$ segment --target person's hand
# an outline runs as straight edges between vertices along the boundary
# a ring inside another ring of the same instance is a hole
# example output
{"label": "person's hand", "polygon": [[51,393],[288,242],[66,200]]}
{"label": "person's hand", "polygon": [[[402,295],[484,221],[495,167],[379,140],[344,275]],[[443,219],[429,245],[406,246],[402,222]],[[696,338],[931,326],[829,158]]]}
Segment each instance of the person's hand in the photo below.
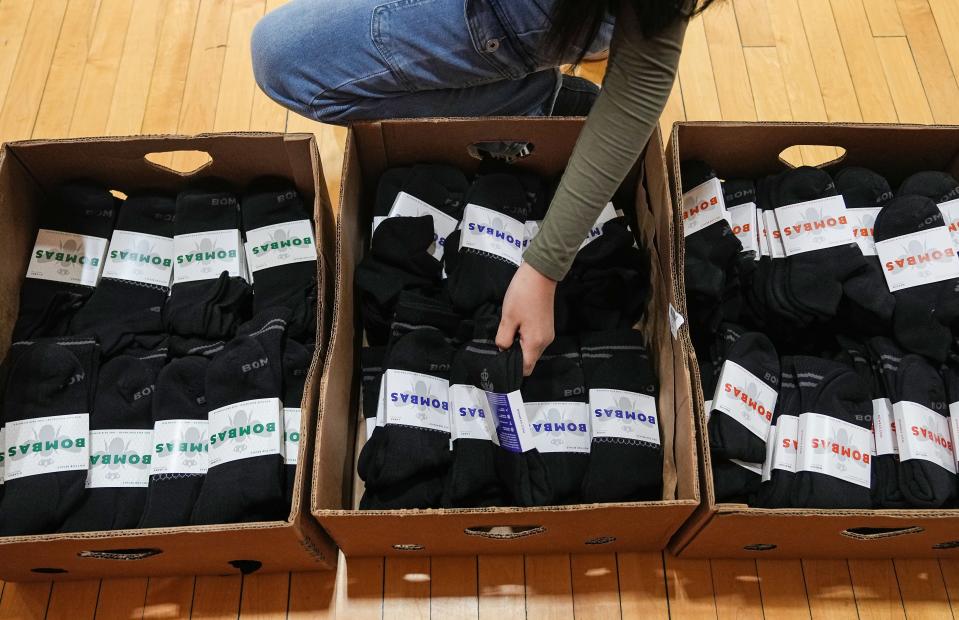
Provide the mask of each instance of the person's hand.
{"label": "person's hand", "polygon": [[505,350],[512,346],[518,332],[523,355],[524,375],[529,376],[542,353],[554,339],[554,303],[556,282],[541,274],[527,263],[522,263],[512,279],[504,299],[501,318],[495,342],[499,348]]}

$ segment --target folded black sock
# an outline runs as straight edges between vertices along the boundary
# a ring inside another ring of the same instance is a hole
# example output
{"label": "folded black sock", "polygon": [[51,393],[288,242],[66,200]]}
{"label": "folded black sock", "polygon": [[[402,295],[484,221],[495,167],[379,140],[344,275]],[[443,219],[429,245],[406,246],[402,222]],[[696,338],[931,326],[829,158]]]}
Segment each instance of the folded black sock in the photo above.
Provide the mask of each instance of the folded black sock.
{"label": "folded black sock", "polygon": [[111,530],[135,528],[141,519],[147,495],[147,487],[153,453],[152,436],[153,421],[151,411],[158,363],[122,354],[110,360],[101,367],[90,419],[90,442],[91,470],[87,482],[87,494],[78,509],[67,518],[60,531],[67,532]]}
{"label": "folded black sock", "polygon": [[760,489],[762,463],[748,463],[741,461],[732,461],[720,458],[712,458],[712,474],[716,503],[744,503],[751,504]]}
{"label": "folded black sock", "polygon": [[285,430],[284,435],[285,490],[286,504],[288,508],[292,505],[295,477],[297,469],[301,430],[301,403],[303,399],[305,384],[312,362],[314,350],[312,346],[303,345],[288,337],[283,345],[283,402],[284,408],[283,417]]}
{"label": "folded black sock", "polygon": [[895,196],[902,196],[913,195],[926,197],[938,203],[959,199],[959,182],[951,175],[945,172],[932,170],[919,172],[912,175],[902,182]]}
{"label": "folded black sock", "polygon": [[780,389],[775,408],[773,420],[767,445],[767,453],[764,469],[765,475],[755,500],[755,505],[768,508],[787,508],[792,506],[792,484],[795,479],[799,416],[802,412],[800,408],[800,395],[792,357],[786,356],[780,360],[781,370]]}
{"label": "folded black sock", "polygon": [[285,478],[281,401],[283,385],[282,348],[287,316],[286,312],[266,311],[241,327],[238,334],[211,362],[206,378],[206,394],[208,402],[211,440],[209,468],[193,509],[191,524],[206,524],[279,520],[288,516],[284,500]]}
{"label": "folded black sock", "polygon": [[94,291],[95,278],[81,278],[80,258],[88,268],[88,274],[99,273],[99,267],[93,267],[93,261],[99,261],[103,258],[90,243],[98,243],[94,240],[75,239],[76,235],[99,239],[105,251],[111,235],[118,210],[118,202],[104,187],[88,182],[75,182],[62,185],[40,214],[40,230],[26,278],[20,289],[19,312],[12,336],[14,342],[46,336],[66,335],[69,321]]}
{"label": "folded black sock", "polygon": [[873,417],[874,431],[877,453],[874,458],[872,473],[873,477],[872,489],[874,507],[894,509],[904,508],[909,505],[900,488],[900,462],[894,417],[892,406],[892,397],[897,389],[897,373],[905,353],[890,338],[876,337],[868,340],[868,349],[871,363],[878,378],[878,382],[874,383],[873,404]]}
{"label": "folded black sock", "polygon": [[713,412],[708,423],[709,446],[712,456],[730,460],[734,459],[750,463],[762,463],[766,455],[766,444],[777,397],[780,374],[779,357],[771,341],[763,333],[747,332],[731,343],[727,343],[725,358],[712,405]]}
{"label": "folded black sock", "polygon": [[793,359],[799,387],[802,412],[800,419],[800,445],[797,460],[797,471],[793,486],[793,507],[802,508],[860,509],[871,507],[871,431],[872,404],[868,388],[853,369],[843,363],[817,358],[798,356]]}
{"label": "folded black sock", "polygon": [[583,334],[580,339],[583,370],[589,397],[592,427],[589,465],[583,483],[582,498],[584,502],[650,501],[662,499],[663,456],[656,401],[658,394],[658,381],[641,333],[634,330],[619,330],[610,332]]}
{"label": "folded black sock", "polygon": [[105,264],[102,277],[94,293],[71,322],[70,330],[72,334],[97,337],[104,356],[111,356],[137,343],[147,347],[156,346],[165,336],[161,316],[161,309],[167,299],[174,259],[172,243],[175,202],[173,198],[161,194],[143,193],[130,196],[119,210],[119,216]]}
{"label": "folded black sock", "polygon": [[[252,289],[236,268],[242,259],[239,232],[239,213],[235,196],[218,188],[183,190],[176,199],[175,243],[179,249],[170,296],[163,310],[163,321],[168,332],[179,337],[198,338],[213,341],[231,338],[240,324],[249,317]],[[179,354],[185,354],[184,347],[177,346],[171,340],[171,348],[179,349]]]}
{"label": "folded black sock", "polygon": [[300,343],[315,340],[315,325],[317,294],[317,249],[311,214],[293,185],[285,179],[263,178],[253,182],[241,199],[241,212],[253,281],[253,311],[256,315],[268,308],[285,307],[290,311],[289,336]]}
{"label": "folded black sock", "polygon": [[[953,279],[910,286],[893,292],[896,302],[893,318],[893,330],[895,338],[901,346],[910,352],[921,354],[940,362],[945,360],[950,344],[950,332],[948,325],[953,321],[959,295],[956,291],[959,279]],[[932,200],[916,195],[909,195],[892,199],[878,215],[875,224],[875,239],[877,243],[923,231],[945,230],[941,212]],[[902,261],[909,261],[917,254],[926,259],[935,251],[952,252],[951,240],[946,248],[927,248],[920,239],[903,239]],[[892,267],[899,272],[915,274],[913,282],[921,282],[926,275],[925,267],[920,262],[913,266],[899,267],[895,260],[886,260],[886,268]]]}
{"label": "folded black sock", "polygon": [[187,525],[207,471],[209,442],[208,425],[208,408],[205,393],[205,381],[210,362],[206,357],[190,356],[171,361],[158,375],[153,403],[154,437],[154,453],[146,503],[139,528],[169,527]]}
{"label": "folded black sock", "polygon": [[[0,534],[5,536],[49,533],[57,530],[67,516],[73,513],[83,500],[89,460],[83,447],[89,440],[88,426],[93,394],[97,380],[98,348],[92,340],[50,339],[14,344],[8,356],[7,392],[3,400],[7,453],[5,463],[6,480],[0,511]],[[21,470],[25,475],[11,479],[10,475]],[[57,418],[39,421],[52,416]]]}
{"label": "folded black sock", "polygon": [[565,338],[554,341],[537,363],[531,376],[525,379],[522,388],[523,398],[537,448],[546,467],[553,493],[551,504],[557,505],[581,503],[582,484],[590,459],[589,451],[590,445],[588,401],[578,345],[574,338]]}

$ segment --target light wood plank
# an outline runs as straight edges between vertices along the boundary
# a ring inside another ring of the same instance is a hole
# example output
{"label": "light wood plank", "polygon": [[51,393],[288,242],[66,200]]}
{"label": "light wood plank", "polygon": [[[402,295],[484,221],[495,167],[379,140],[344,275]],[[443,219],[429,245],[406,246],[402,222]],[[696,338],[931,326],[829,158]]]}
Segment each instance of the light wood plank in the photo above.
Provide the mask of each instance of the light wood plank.
{"label": "light wood plank", "polygon": [[[754,98],[758,118],[762,120],[775,121],[788,121],[793,119],[777,48],[772,47],[745,48],[744,54]],[[786,161],[795,166],[803,165],[801,149],[794,147],[784,157]]]}
{"label": "light wood plank", "polygon": [[67,4],[66,0],[52,0],[44,3],[43,10],[31,12],[12,76],[7,91],[16,93],[15,97],[5,97],[0,115],[0,142],[29,138],[32,134],[56,47]]}
{"label": "light wood plank", "polygon": [[735,0],[735,11],[738,23],[739,33],[743,46],[775,46],[775,40],[766,4],[767,0]]}
{"label": "light wood plank", "polygon": [[290,574],[288,618],[335,618],[335,589],[337,581],[337,575],[335,571],[316,571],[318,572],[295,573]]}
{"label": "light wood plank", "polygon": [[755,560],[730,560],[712,559],[710,563],[717,615],[720,620],[730,618],[744,619],[749,618],[763,618],[763,612],[761,595]]}
{"label": "light wood plank", "polygon": [[857,560],[849,559],[848,564],[860,620],[896,619],[905,617],[893,563],[889,560]]}
{"label": "light wood plank", "polygon": [[383,618],[430,618],[430,558],[386,558],[385,562]]}
{"label": "light wood plank", "polygon": [[651,552],[647,553],[617,553],[617,560],[621,609],[624,618],[667,618],[669,614],[662,554]]}
{"label": "light wood plank", "polygon": [[952,611],[954,618],[959,614],[959,559],[946,559],[944,558],[939,560],[940,566],[949,598]]}
{"label": "light wood plank", "polygon": [[672,90],[660,119],[660,126],[664,139],[668,141],[672,131],[672,127],[675,122],[685,121],[686,117],[683,102],[680,80],[677,78],[674,82]]}
{"label": "light wood plank", "polygon": [[929,4],[935,18],[942,41],[950,61],[953,73],[959,80],[959,4],[954,0],[929,0]]}
{"label": "light wood plank", "polygon": [[934,559],[898,559],[894,561],[896,575],[906,615],[910,620],[914,619],[918,620],[939,618],[943,617],[944,612],[949,613],[949,601],[941,569],[938,561]]}
{"label": "light wood plank", "polygon": [[827,618],[831,620],[843,618],[857,618],[857,610],[847,560],[804,560],[802,564],[808,602],[813,620]]}
{"label": "light wood plank", "polygon": [[804,620],[810,618],[810,612],[806,599],[806,591],[801,562],[797,560],[766,560],[758,559],[756,562],[764,613],[767,617],[788,620]]}
{"label": "light wood plank", "polygon": [[553,619],[574,617],[570,561],[569,555],[562,554],[525,556],[526,594],[526,617],[530,620],[545,618]]}
{"label": "light wood plank", "polygon": [[432,618],[455,619],[477,619],[479,614],[477,593],[478,589],[477,559],[474,555],[465,557],[432,557],[431,562],[431,575],[430,610]]}
{"label": "light wood plank", "polygon": [[33,0],[11,0],[0,3],[0,108],[2,108],[25,34],[28,22],[33,6]]}
{"label": "light wood plank", "polygon": [[479,556],[477,561],[478,581],[478,607],[479,617],[483,620],[501,620],[512,617],[523,617],[526,612],[525,564],[523,556],[513,555]]}
{"label": "light wood plank", "polygon": [[703,18],[719,103],[723,120],[755,121],[757,117],[753,95],[751,89],[735,14],[731,2],[712,6],[704,15]]}
{"label": "light wood plank", "polygon": [[286,618],[289,601],[289,595],[290,573],[267,574],[259,573],[254,573],[243,577],[239,620],[278,620]]}
{"label": "light wood plank", "polygon": [[690,21],[686,31],[684,47],[679,66],[679,79],[681,84],[685,113],[688,120],[720,120],[722,116],[706,37],[703,17],[699,16]]}
{"label": "light wood plank", "polygon": [[604,620],[622,615],[620,601],[616,554],[571,554],[572,591],[575,618]]}
{"label": "light wood plank", "polygon": [[250,34],[257,21],[263,16],[265,8],[265,0],[235,0],[230,21],[227,45],[213,127],[214,131],[228,131],[247,130],[250,126],[254,94],[257,89],[252,70],[250,44],[251,39]]}
{"label": "light wood plank", "polygon": [[3,595],[0,599],[0,620],[19,620],[27,618],[40,618],[44,616],[48,607],[51,591],[51,582],[37,582],[33,583],[5,583],[3,591]]}
{"label": "light wood plank", "polygon": [[904,36],[905,33],[899,15],[895,0],[866,0],[864,4],[868,15],[868,20],[873,35],[877,37],[900,36]]}
{"label": "light wood plank", "polygon": [[362,620],[381,619],[383,612],[385,558],[354,558],[346,560],[341,551],[338,562],[338,580],[335,609],[338,617]]}
{"label": "light wood plank", "polygon": [[165,577],[163,578],[150,578],[148,583],[142,618],[146,620],[189,617],[191,612],[195,581],[194,577]]}
{"label": "light wood plank", "polygon": [[881,68],[881,62],[876,44],[868,25],[862,0],[832,0],[831,5],[850,75],[852,80],[862,119],[867,122],[896,122],[897,118],[896,111],[885,75]]}
{"label": "light wood plank", "polygon": [[862,115],[845,56],[829,0],[804,0],[800,5],[801,13],[822,95],[827,117],[832,122],[858,122],[862,120]]}
{"label": "light wood plank", "polygon": [[242,581],[241,575],[232,575],[228,576],[197,576],[193,593],[191,619],[201,618],[205,620],[224,620],[237,618],[239,610]]}
{"label": "light wood plank", "polygon": [[325,124],[314,121],[294,113],[290,113],[287,122],[287,131],[291,133],[303,132],[308,133],[314,133],[320,153],[328,189],[334,209],[338,209],[341,178],[347,128]]}
{"label": "light wood plank", "polygon": [[903,38],[889,38],[875,39],[883,70],[888,82],[899,121],[903,123],[933,123],[933,117],[927,100],[907,41]]}
{"label": "light wood plank", "polygon": [[[254,95],[251,113],[250,129],[257,131],[268,131],[281,132],[285,130],[287,119],[287,110],[273,101],[260,89],[256,87]],[[288,0],[267,0],[265,13],[268,13],[285,4]]]}
{"label": "light wood plank", "polygon": [[709,560],[675,558],[666,553],[665,558],[665,569],[670,617],[675,619],[686,618],[693,619],[718,617],[711,579]]}
{"label": "light wood plank", "polygon": [[112,103],[125,41],[135,4],[135,0],[114,0],[99,12],[80,86],[68,135],[72,137],[101,135],[105,132]]}
{"label": "light wood plank", "polygon": [[175,133],[177,129],[185,84],[188,70],[200,0],[167,0],[158,46],[155,64],[141,130],[146,134]]}
{"label": "light wood plank", "polygon": [[142,617],[144,609],[148,583],[148,578],[130,578],[128,579],[105,579],[101,582],[99,599],[97,604],[96,615],[97,620],[129,619]]}
{"label": "light wood plank", "polygon": [[46,620],[70,620],[91,619],[95,616],[100,588],[100,580],[84,580],[80,581],[66,581],[53,583],[46,615]]}
{"label": "light wood plank", "polygon": [[139,133],[142,126],[155,64],[163,19],[164,0],[136,0],[136,9],[133,13],[125,40],[106,126],[106,135],[131,135]]}
{"label": "light wood plank", "polygon": [[898,0],[899,11],[933,117],[937,123],[959,123],[959,87],[945,51],[934,16],[926,0]]}

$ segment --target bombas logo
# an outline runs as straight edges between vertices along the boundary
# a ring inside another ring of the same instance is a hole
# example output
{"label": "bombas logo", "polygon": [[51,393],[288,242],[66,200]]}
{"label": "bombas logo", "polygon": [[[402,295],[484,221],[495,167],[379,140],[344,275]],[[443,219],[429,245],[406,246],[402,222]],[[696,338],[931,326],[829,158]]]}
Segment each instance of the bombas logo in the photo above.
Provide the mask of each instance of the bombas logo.
{"label": "bombas logo", "polygon": [[272,254],[281,260],[288,258],[292,248],[305,247],[313,246],[313,240],[311,236],[301,237],[292,236],[288,229],[279,229],[269,235],[269,241],[252,246],[251,251],[254,256],[263,256],[267,254]]}
{"label": "bombas logo", "polygon": [[449,402],[432,394],[430,388],[425,381],[419,380],[411,383],[407,390],[393,391],[389,394],[389,399],[397,407],[411,409],[418,420],[425,422],[428,418],[430,413],[448,414],[449,410]]}
{"label": "bombas logo", "polygon": [[811,446],[813,451],[818,454],[833,454],[836,469],[841,472],[846,471],[853,465],[861,467],[869,466],[871,459],[869,451],[863,451],[852,445],[852,438],[847,430],[841,428],[833,431],[828,439],[815,437],[811,437]]}
{"label": "bombas logo", "polygon": [[915,239],[903,245],[896,258],[886,261],[884,268],[891,273],[899,273],[908,268],[919,278],[928,278],[933,275],[929,268],[933,262],[949,261],[955,258],[955,249],[951,247],[937,248],[930,248],[926,242]]}
{"label": "bombas logo", "polygon": [[60,428],[48,424],[32,432],[32,438],[16,445],[8,445],[6,449],[6,456],[15,462],[30,456],[37,457],[37,465],[46,466],[53,463],[58,453],[62,452],[73,453],[78,453],[86,447],[87,437],[72,437],[63,435]]}
{"label": "bombas logo", "polygon": [[824,215],[821,208],[809,207],[804,212],[799,222],[785,227],[781,227],[781,231],[784,236],[789,238],[810,237],[814,241],[824,241],[826,231],[844,226],[848,223],[846,216],[840,216]]}
{"label": "bombas logo", "polygon": [[253,418],[252,414],[242,409],[228,417],[229,427],[212,434],[210,438],[210,445],[215,448],[218,444],[223,445],[228,439],[235,443],[233,451],[239,453],[245,452],[248,448],[247,440],[253,436],[267,436],[276,432],[276,425],[273,421],[265,423]]}
{"label": "bombas logo", "polygon": [[761,417],[765,420],[771,422],[773,412],[772,405],[761,402],[758,398],[759,386],[750,380],[745,387],[730,382],[726,382],[723,387],[725,393],[730,395],[733,399],[743,404],[745,408]]}
{"label": "bombas logo", "polygon": [[523,245],[523,236],[517,237],[507,230],[506,219],[494,215],[487,218],[486,222],[468,222],[467,229],[473,236],[485,237],[522,249]]}
{"label": "bombas logo", "polygon": [[36,249],[34,256],[38,264],[53,263],[58,265],[57,273],[61,275],[68,275],[71,267],[75,265],[96,267],[100,266],[100,256],[86,256],[84,244],[73,239],[69,239],[60,242],[56,248]]}
{"label": "bombas logo", "polygon": [[155,453],[159,459],[167,459],[176,454],[180,455],[181,463],[189,468],[197,466],[202,455],[208,453],[209,445],[206,436],[206,431],[196,426],[191,426],[184,429],[176,441],[155,444]]}
{"label": "bombas logo", "polygon": [[912,425],[909,430],[913,436],[922,440],[930,442],[941,448],[951,451],[953,451],[953,442],[951,437],[939,433],[935,430],[936,426],[936,421],[933,415],[928,414],[923,417],[922,425]]}
{"label": "bombas logo", "polygon": [[618,396],[614,402],[613,406],[608,408],[595,408],[593,412],[595,418],[602,420],[622,420],[622,429],[627,432],[635,432],[634,423],[650,426],[655,426],[657,423],[656,414],[645,412],[636,399],[625,396]]}
{"label": "bombas logo", "polygon": [[213,239],[205,238],[196,243],[192,251],[176,257],[177,264],[182,265],[197,264],[201,266],[201,272],[206,273],[213,271],[213,262],[234,259],[238,256],[236,249],[225,250],[218,247]]}
{"label": "bombas logo", "polygon": [[700,201],[684,209],[682,215],[684,222],[699,215],[708,211],[713,207],[718,205],[718,196],[713,196]]}
{"label": "bombas logo", "polygon": [[155,245],[144,239],[138,239],[127,249],[110,249],[110,258],[115,261],[119,262],[132,264],[145,267],[152,267],[162,271],[172,266],[172,260],[156,253]]}
{"label": "bombas logo", "polygon": [[876,214],[870,212],[856,213],[856,210],[851,210],[850,213],[854,217],[851,223],[854,238],[865,238],[870,239],[874,237],[874,229]]}
{"label": "bombas logo", "polygon": [[587,436],[589,431],[588,424],[584,422],[577,422],[574,415],[570,411],[564,412],[557,407],[546,406],[539,409],[531,418],[530,425],[535,434],[545,434],[550,444],[554,446],[560,446],[565,445],[567,436],[572,436],[580,438]]}
{"label": "bombas logo", "polygon": [[108,471],[104,477],[108,480],[115,480],[120,478],[124,469],[145,470],[150,466],[152,461],[152,454],[140,454],[130,448],[132,441],[125,441],[120,437],[116,437],[102,442],[102,449],[90,454],[90,467],[105,467]]}

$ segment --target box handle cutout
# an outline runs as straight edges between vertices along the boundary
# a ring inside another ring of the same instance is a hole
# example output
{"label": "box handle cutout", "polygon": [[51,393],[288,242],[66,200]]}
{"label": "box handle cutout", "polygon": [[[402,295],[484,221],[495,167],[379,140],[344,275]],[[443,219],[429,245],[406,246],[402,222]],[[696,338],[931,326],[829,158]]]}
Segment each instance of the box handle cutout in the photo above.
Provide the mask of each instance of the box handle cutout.
{"label": "box handle cutout", "polygon": [[131,548],[127,549],[115,549],[99,550],[81,551],[77,555],[82,558],[131,561],[129,560],[142,560],[162,553],[162,550],[154,548]]}
{"label": "box handle cutout", "polygon": [[484,161],[491,160],[504,162],[508,164],[513,163],[518,160],[528,157],[534,152],[535,147],[534,143],[522,141],[487,141],[470,144],[466,149],[471,157]]}
{"label": "box handle cutout", "polygon": [[938,543],[932,546],[933,549],[942,550],[959,548],[959,540],[954,540]]}
{"label": "box handle cutout", "polygon": [[802,165],[817,167],[824,167],[836,164],[845,159],[847,152],[845,148],[831,145],[815,145],[803,144],[788,147],[779,153],[779,161],[793,169]]}
{"label": "box handle cutout", "polygon": [[40,567],[36,568],[31,568],[31,572],[43,574],[61,574],[69,572],[66,569],[49,567]]}
{"label": "box handle cutout", "polygon": [[910,534],[923,532],[924,528],[917,526],[906,526],[908,527],[890,528],[882,528],[868,527],[850,528],[842,531],[840,535],[859,540],[876,540]]}
{"label": "box handle cutout", "polygon": [[744,550],[751,551],[769,551],[778,547],[774,544],[751,544],[743,547]]}
{"label": "box handle cutout", "polygon": [[586,540],[585,543],[587,545],[599,545],[608,544],[616,541],[618,539],[614,536],[601,536]]}
{"label": "box handle cutout", "polygon": [[147,163],[161,170],[184,177],[194,175],[212,164],[212,157],[208,152],[197,150],[175,150],[171,151],[160,151],[147,153],[144,158]]}
{"label": "box handle cutout", "polygon": [[396,550],[405,551],[417,551],[422,550],[426,547],[418,544],[395,544],[391,546]]}
{"label": "box handle cutout", "polygon": [[512,540],[537,535],[546,532],[546,528],[541,526],[527,525],[513,525],[511,526],[476,526],[465,528],[464,533],[470,536],[475,536],[497,540]]}
{"label": "box handle cutout", "polygon": [[240,571],[244,575],[252,574],[262,567],[262,562],[254,560],[232,560],[227,563]]}

